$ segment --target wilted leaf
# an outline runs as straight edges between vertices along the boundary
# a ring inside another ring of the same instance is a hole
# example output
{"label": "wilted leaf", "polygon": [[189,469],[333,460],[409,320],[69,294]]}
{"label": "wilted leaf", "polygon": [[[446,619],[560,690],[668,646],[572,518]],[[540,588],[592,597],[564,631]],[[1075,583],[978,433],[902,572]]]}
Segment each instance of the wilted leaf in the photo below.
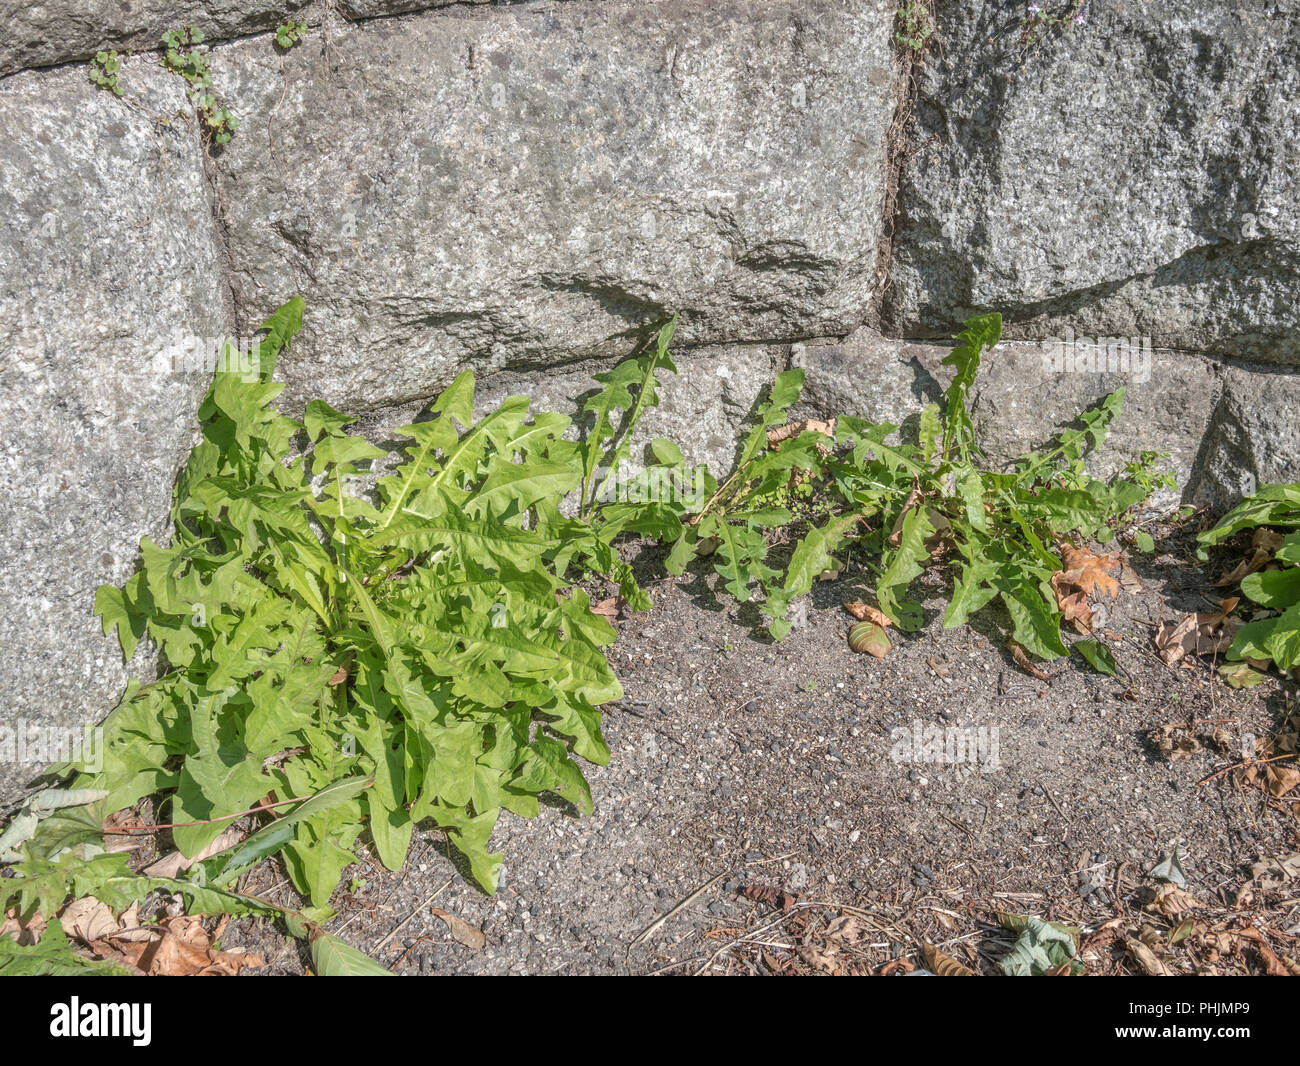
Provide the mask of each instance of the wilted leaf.
{"label": "wilted leaf", "polygon": [[1294,766],[1281,763],[1267,764],[1265,777],[1268,792],[1275,797],[1281,797],[1300,784],[1300,770]]}
{"label": "wilted leaf", "polygon": [[852,651],[866,653],[883,660],[892,649],[892,644],[884,628],[875,622],[863,621],[854,625],[850,631],[848,640]]}
{"label": "wilted leaf", "polygon": [[1155,643],[1160,659],[1168,665],[1173,665],[1189,653],[1195,653],[1198,640],[1198,635],[1196,615],[1187,613],[1174,627],[1167,626],[1162,620],[1155,638]]}
{"label": "wilted leaf", "polygon": [[1225,587],[1240,583],[1243,578],[1261,569],[1273,560],[1275,552],[1283,545],[1284,537],[1264,527],[1257,527],[1252,538],[1252,554],[1223,576],[1216,582],[1216,586]]}
{"label": "wilted leaf", "polygon": [[1184,731],[1184,725],[1166,724],[1154,731],[1153,740],[1159,752],[1164,758],[1174,761],[1189,757],[1202,749],[1196,737]]}
{"label": "wilted leaf", "polygon": [[1267,675],[1253,668],[1244,662],[1234,662],[1220,665],[1218,672],[1221,678],[1230,686],[1236,689],[1249,689],[1265,680]]}
{"label": "wilted leaf", "polygon": [[837,960],[837,948],[833,945],[820,946],[816,945],[802,945],[797,948],[797,954],[807,965],[824,972],[835,972],[839,964]]}
{"label": "wilted leaf", "polygon": [[1187,883],[1185,871],[1182,866],[1179,850],[1176,846],[1171,854],[1150,871],[1150,876],[1160,881],[1169,883],[1181,888],[1185,887]]}
{"label": "wilted leaf", "polygon": [[1279,859],[1263,858],[1254,863],[1250,869],[1252,882],[1266,890],[1278,889],[1292,880],[1300,879],[1300,852],[1296,852]]}
{"label": "wilted leaf", "polygon": [[1035,917],[1024,917],[1024,925],[1012,950],[997,963],[999,968],[1007,976],[1043,976],[1060,972],[1080,976],[1084,970],[1083,964],[1076,958],[1077,937],[1056,925]]}
{"label": "wilted leaf", "polygon": [[829,941],[835,941],[850,945],[854,944],[863,939],[864,933],[858,920],[851,915],[841,915],[829,923],[826,930],[826,936]]}
{"label": "wilted leaf", "polygon": [[1198,935],[1204,932],[1206,927],[1203,922],[1193,919],[1186,919],[1169,932],[1168,943],[1172,946],[1193,935]]}
{"label": "wilted leaf", "polygon": [[[770,429],[767,434],[769,446],[774,447],[783,441],[796,437],[806,431],[816,432],[834,440],[836,429],[836,419],[832,418],[828,421],[809,419],[794,422],[778,427]],[[827,445],[818,445],[820,451],[828,450]]]}

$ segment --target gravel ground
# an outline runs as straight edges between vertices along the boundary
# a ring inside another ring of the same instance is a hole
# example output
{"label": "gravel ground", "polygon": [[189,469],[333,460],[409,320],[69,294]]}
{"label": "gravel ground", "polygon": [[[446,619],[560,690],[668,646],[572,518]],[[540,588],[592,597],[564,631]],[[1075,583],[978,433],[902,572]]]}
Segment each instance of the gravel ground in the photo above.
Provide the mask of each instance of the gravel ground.
{"label": "gravel ground", "polygon": [[[1233,739],[1267,735],[1296,703],[1296,685],[1274,678],[1246,693],[1216,680],[1208,663],[1169,669],[1153,653],[1154,624],[1218,602],[1207,574],[1168,554],[1137,564],[1144,588],[1116,600],[1105,623],[1128,681],[1105,678],[1073,658],[1045,682],[1020,671],[1003,647],[996,615],[963,629],[943,631],[941,578],[933,575],[924,630],[899,637],[885,661],[850,652],[845,637],[852,621],[839,604],[862,593],[850,580],[820,584],[808,603],[807,622],[777,645],[757,630],[754,608],[715,598],[707,569],[651,584],[656,608],[621,620],[612,659],[627,694],[605,717],[613,762],[588,770],[597,810],[586,819],[558,804],[532,822],[504,815],[492,842],[506,856],[499,892],[489,899],[461,876],[437,832],[420,834],[401,874],[364,863],[334,901],[339,915],[327,928],[403,974],[699,972],[729,942],[711,968],[756,972],[807,970],[807,922],[737,941],[773,915],[761,888],[781,890],[825,927],[838,915],[856,913],[871,931],[853,948],[854,972],[873,972],[916,951],[918,939],[969,942],[972,904],[1030,913],[1093,927],[1128,912],[1156,864],[1178,847],[1192,892],[1223,910],[1233,902],[1252,862],[1297,850],[1295,808],[1223,776],[1202,787],[1197,781],[1236,758],[1206,749],[1174,763],[1160,757],[1149,734],[1164,724],[1220,718]],[[985,727],[998,744],[972,763],[909,762],[907,737],[929,725]],[[264,951],[268,973],[303,972],[305,955],[267,924],[245,920],[225,940]],[[480,951],[459,943],[431,906],[482,929],[487,943]],[[283,878],[270,866],[254,873],[248,891],[286,893]],[[646,574],[663,573],[650,550],[637,564]],[[1294,901],[1280,922],[1300,920]]]}

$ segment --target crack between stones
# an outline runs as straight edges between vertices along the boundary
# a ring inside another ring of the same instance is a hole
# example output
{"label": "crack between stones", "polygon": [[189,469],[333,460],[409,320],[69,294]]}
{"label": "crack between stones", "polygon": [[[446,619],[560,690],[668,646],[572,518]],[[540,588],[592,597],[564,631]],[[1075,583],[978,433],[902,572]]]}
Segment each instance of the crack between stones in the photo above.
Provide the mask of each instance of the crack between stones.
{"label": "crack between stones", "polygon": [[895,41],[894,46],[894,75],[893,84],[894,110],[890,125],[884,135],[885,159],[885,186],[873,281],[873,289],[867,314],[862,323],[883,332],[885,306],[890,289],[889,281],[894,239],[902,211],[899,193],[902,175],[910,152],[910,137],[919,89],[919,81],[929,50],[928,46],[920,53]]}
{"label": "crack between stones", "polygon": [[212,238],[215,247],[218,294],[222,304],[222,317],[229,327],[228,332],[231,337],[242,336],[245,328],[244,316],[239,308],[234,285],[234,260],[225,213],[225,195],[220,173],[215,160],[203,141],[201,131],[201,119],[196,109],[192,109],[198,129],[195,135],[199,141],[204,198],[208,206]]}

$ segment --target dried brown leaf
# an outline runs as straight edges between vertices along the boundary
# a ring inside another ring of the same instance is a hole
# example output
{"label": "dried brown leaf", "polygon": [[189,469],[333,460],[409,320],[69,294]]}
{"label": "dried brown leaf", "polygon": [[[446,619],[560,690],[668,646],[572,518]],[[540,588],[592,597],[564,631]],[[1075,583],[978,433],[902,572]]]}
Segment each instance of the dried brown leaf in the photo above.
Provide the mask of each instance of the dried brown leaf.
{"label": "dried brown leaf", "polygon": [[1053,576],[1053,587],[1066,583],[1087,595],[1104,594],[1117,598],[1120,583],[1107,572],[1120,568],[1122,562],[1113,555],[1095,553],[1086,548],[1076,548],[1067,542],[1061,545],[1062,570]]}
{"label": "dried brown leaf", "polygon": [[143,873],[149,876],[175,878],[195,864],[238,844],[246,835],[243,830],[233,827],[225,830],[211,843],[192,858],[187,858],[178,850],[173,850],[144,869]]}
{"label": "dried brown leaf", "polygon": [[235,976],[240,969],[260,967],[264,964],[260,955],[239,951],[217,951],[212,948],[212,939],[196,916],[182,915],[163,920],[156,936],[146,940],[120,934],[111,938],[112,942],[98,941],[92,946],[97,952],[105,949],[139,969],[153,976]]}
{"label": "dried brown leaf", "polygon": [[[774,447],[785,440],[798,436],[806,431],[818,432],[834,440],[836,430],[836,417],[826,421],[808,419],[794,422],[769,430],[768,435],[769,446]],[[823,454],[830,449],[825,445],[819,445],[819,450],[823,450]]]}
{"label": "dried brown leaf", "polygon": [[1157,886],[1154,891],[1154,898],[1146,905],[1146,909],[1171,917],[1177,917],[1187,912],[1205,906],[1202,902],[1194,898],[1184,890],[1173,884],[1165,883]]}
{"label": "dried brown leaf", "polygon": [[619,611],[618,601],[617,597],[611,597],[603,600],[591,606],[591,612],[602,616],[612,622],[617,618]]}
{"label": "dried brown leaf", "polygon": [[482,951],[486,945],[486,936],[481,930],[460,918],[436,906],[429,909],[446,924],[453,938],[458,942],[474,951]]}
{"label": "dried brown leaf", "polygon": [[887,615],[878,608],[861,602],[844,602],[843,607],[856,619],[860,621],[870,621],[886,629],[893,624]]}
{"label": "dried brown leaf", "polygon": [[976,972],[927,942],[923,942],[921,948],[921,955],[927,969],[939,976],[979,976]]}
{"label": "dried brown leaf", "polygon": [[1025,652],[1015,641],[1007,641],[1007,647],[1017,665],[1028,674],[1040,680],[1050,681],[1053,675],[1043,671],[1034,665]]}
{"label": "dried brown leaf", "polygon": [[830,922],[826,930],[826,936],[828,940],[852,946],[862,940],[865,934],[858,920],[851,915],[841,915]]}
{"label": "dried brown leaf", "polygon": [[1170,976],[1171,972],[1160,959],[1152,948],[1136,936],[1125,936],[1123,943],[1128,953],[1147,975],[1156,976]]}

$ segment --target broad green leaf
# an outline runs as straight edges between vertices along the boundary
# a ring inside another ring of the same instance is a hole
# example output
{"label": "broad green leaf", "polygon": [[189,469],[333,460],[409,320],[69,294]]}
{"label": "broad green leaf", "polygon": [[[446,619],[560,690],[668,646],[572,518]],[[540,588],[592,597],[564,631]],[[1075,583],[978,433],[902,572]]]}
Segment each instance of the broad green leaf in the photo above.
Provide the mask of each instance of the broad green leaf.
{"label": "broad green leaf", "polygon": [[1076,641],[1072,647],[1099,672],[1113,677],[1117,675],[1117,667],[1112,653],[1109,648],[1094,638]]}
{"label": "broad green leaf", "polygon": [[392,976],[391,972],[373,959],[317,926],[310,926],[309,943],[312,960],[318,975],[325,977],[359,977]]}

